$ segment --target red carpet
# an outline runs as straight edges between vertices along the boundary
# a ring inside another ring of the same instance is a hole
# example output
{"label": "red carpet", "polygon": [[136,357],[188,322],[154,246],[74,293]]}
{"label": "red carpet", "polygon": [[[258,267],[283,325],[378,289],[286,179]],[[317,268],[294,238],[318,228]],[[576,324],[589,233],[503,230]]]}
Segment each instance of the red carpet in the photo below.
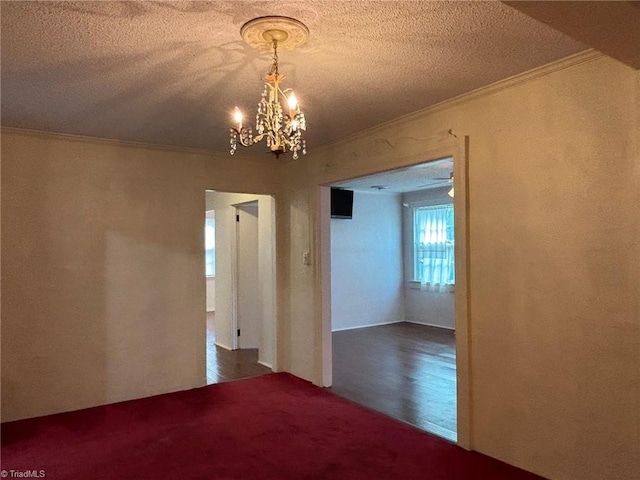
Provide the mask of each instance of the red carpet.
{"label": "red carpet", "polygon": [[453,445],[351,403],[288,374],[281,373],[73,412],[2,424],[2,470],[44,470],[47,479],[99,480],[104,479],[294,479],[382,479],[457,480],[461,479],[532,480],[539,477],[477,453],[467,452]]}

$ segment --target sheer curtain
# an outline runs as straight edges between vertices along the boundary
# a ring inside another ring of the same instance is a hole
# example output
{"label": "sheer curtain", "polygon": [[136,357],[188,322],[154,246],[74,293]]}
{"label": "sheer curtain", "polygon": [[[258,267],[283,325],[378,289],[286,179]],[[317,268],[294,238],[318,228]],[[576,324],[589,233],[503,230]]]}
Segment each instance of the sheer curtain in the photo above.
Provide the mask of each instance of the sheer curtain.
{"label": "sheer curtain", "polygon": [[440,205],[428,207],[419,207],[414,210],[415,246],[414,265],[415,279],[426,285],[428,289],[438,291],[446,291],[449,285],[455,285],[454,240],[454,218],[453,205]]}

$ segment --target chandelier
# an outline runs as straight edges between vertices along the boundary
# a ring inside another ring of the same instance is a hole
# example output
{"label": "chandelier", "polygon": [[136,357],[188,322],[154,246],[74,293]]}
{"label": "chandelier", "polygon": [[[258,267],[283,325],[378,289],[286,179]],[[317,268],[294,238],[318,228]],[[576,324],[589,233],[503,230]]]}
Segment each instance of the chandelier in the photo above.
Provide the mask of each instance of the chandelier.
{"label": "chandelier", "polygon": [[306,154],[306,142],[301,135],[306,129],[306,120],[295,95],[292,89],[281,89],[281,83],[285,77],[279,73],[278,56],[278,49],[291,50],[305,43],[308,37],[308,29],[304,24],[292,18],[271,16],[257,18],[246,23],[240,31],[246,43],[255,48],[272,50],[272,67],[264,78],[265,85],[262,97],[257,106],[255,133],[252,129],[244,126],[242,113],[237,106],[233,114],[235,126],[230,129],[230,155],[236,152],[238,144],[249,147],[265,139],[268,148],[277,158],[288,151],[292,152],[293,159],[298,159],[299,153]]}

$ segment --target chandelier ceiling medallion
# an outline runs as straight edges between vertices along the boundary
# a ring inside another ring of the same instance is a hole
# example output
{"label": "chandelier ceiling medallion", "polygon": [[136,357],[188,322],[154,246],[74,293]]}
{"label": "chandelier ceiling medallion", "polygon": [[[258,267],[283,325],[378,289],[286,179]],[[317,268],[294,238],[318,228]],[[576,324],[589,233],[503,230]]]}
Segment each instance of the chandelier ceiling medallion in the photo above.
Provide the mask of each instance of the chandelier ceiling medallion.
{"label": "chandelier ceiling medallion", "polygon": [[[243,115],[239,108],[235,108],[233,116],[236,125],[231,128],[230,155],[234,154],[239,144],[247,148],[265,139],[268,148],[277,157],[291,150],[293,159],[297,159],[299,151],[306,155],[306,143],[301,134],[306,130],[306,120],[294,93],[290,88],[282,90],[280,84],[285,77],[278,71],[278,51],[292,50],[306,43],[310,32],[304,24],[292,18],[277,16],[258,17],[244,24],[240,31],[245,42],[255,49],[273,50],[272,67],[265,77],[265,87],[257,107],[255,137],[252,129],[243,126]],[[284,106],[280,103],[284,100],[288,103]]]}

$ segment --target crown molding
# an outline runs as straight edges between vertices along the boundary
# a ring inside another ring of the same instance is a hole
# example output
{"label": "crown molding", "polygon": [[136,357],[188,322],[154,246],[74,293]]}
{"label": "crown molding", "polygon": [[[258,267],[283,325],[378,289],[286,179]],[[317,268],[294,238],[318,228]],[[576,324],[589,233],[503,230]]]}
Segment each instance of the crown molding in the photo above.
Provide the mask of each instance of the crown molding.
{"label": "crown molding", "polygon": [[[15,134],[36,137],[57,139],[99,145],[124,147],[128,148],[167,152],[198,155],[203,155],[216,158],[227,158],[226,155],[209,150],[185,147],[162,145],[98,137],[44,131],[32,129],[4,126],[0,126],[0,133]],[[243,161],[258,161],[251,157],[240,155],[234,155],[234,157]]]}
{"label": "crown molding", "polygon": [[[518,74],[424,108],[329,143],[317,146],[314,150],[314,155],[329,149],[349,143],[359,138],[374,135],[378,132],[429,114],[461,104],[477,98],[486,96],[570,68],[606,57],[600,52],[590,49],[528,71]],[[63,139],[103,145],[120,146],[141,149],[188,154],[212,156],[219,159],[225,155],[210,150],[185,147],[169,146],[89,136],[43,131],[13,127],[1,126],[0,131],[10,133]],[[262,160],[249,156],[236,154],[233,159],[256,162]],[[282,163],[287,164],[300,161],[290,159]]]}
{"label": "crown molding", "polygon": [[584,51],[524,72],[448,99],[427,107],[393,119],[327,144],[319,146],[314,153],[317,153],[349,143],[359,138],[374,135],[378,132],[438,111],[450,108],[477,98],[484,97],[554,73],[606,57],[606,55],[592,49]]}

